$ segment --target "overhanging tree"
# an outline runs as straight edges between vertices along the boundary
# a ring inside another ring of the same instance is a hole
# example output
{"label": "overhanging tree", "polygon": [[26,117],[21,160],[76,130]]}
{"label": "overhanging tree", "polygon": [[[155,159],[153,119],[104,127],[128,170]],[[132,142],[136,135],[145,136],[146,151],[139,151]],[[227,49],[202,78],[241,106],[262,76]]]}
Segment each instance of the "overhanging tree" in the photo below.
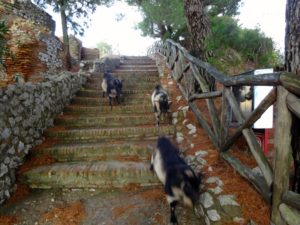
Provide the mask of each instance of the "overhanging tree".
{"label": "overhanging tree", "polygon": [[[188,48],[190,38],[187,26],[185,15],[184,5],[184,1],[180,0],[166,0],[162,1],[158,0],[126,0],[130,5],[134,5],[139,7],[142,12],[144,17],[143,21],[139,23],[138,28],[140,28],[145,36],[149,36],[156,37],[163,39],[170,38],[176,41],[181,41],[181,44]],[[239,6],[241,0],[204,0],[203,3],[203,7],[205,11],[208,16],[226,15],[230,16],[237,15]]]}
{"label": "overhanging tree", "polygon": [[113,3],[114,0],[84,0],[80,1],[70,0],[33,0],[37,5],[44,8],[48,5],[52,7],[54,12],[60,13],[62,27],[63,39],[64,44],[66,48],[67,56],[68,67],[70,66],[69,47],[69,42],[68,29],[71,29],[75,35],[80,34],[78,35],[83,35],[84,31],[84,27],[87,27],[89,22],[89,16],[94,13],[98,5],[104,5],[108,6]]}

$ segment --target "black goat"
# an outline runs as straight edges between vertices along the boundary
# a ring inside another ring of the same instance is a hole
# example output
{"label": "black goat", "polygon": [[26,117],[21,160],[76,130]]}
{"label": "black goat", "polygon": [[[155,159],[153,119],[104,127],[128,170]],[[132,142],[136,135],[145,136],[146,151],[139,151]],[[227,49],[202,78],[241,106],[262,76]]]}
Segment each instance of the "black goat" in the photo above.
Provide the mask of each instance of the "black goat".
{"label": "black goat", "polygon": [[200,174],[198,175],[191,169],[179,155],[179,149],[171,143],[169,139],[165,137],[160,137],[157,142],[157,147],[154,151],[151,158],[151,165],[150,169],[155,171],[160,181],[163,183],[168,203],[169,203],[171,212],[170,219],[171,224],[178,224],[178,222],[175,213],[175,209],[176,205],[179,200],[183,200],[184,204],[191,207],[195,205],[199,198],[199,188],[201,181]]}
{"label": "black goat", "polygon": [[120,99],[122,96],[123,81],[119,79],[115,79],[110,72],[105,72],[103,78],[102,84],[101,84],[103,92],[102,97],[105,97],[105,93],[107,95],[109,99],[109,103],[112,110],[112,100],[113,98],[117,100],[118,104],[120,104]]}
{"label": "black goat", "polygon": [[169,110],[171,103],[171,101],[169,101],[169,97],[167,93],[161,86],[162,85],[156,85],[151,97],[152,104],[156,119],[157,126],[159,126],[160,122],[160,117],[162,113],[166,114]]}

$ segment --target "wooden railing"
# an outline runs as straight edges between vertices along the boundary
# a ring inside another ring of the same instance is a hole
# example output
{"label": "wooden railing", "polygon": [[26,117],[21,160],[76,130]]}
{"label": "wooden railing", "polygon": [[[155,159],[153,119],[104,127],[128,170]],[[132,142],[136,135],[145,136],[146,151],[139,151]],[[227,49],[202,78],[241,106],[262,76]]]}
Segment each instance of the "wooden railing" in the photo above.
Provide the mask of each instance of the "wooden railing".
{"label": "wooden railing", "polygon": [[[243,177],[250,181],[272,208],[272,221],[276,224],[285,224],[280,221],[287,218],[289,213],[294,213],[299,219],[300,216],[291,211],[290,207],[300,209],[300,195],[288,190],[289,176],[289,170],[291,162],[291,115],[292,113],[300,117],[300,99],[296,96],[300,94],[300,77],[287,72],[280,72],[258,75],[256,76],[246,73],[235,76],[230,76],[223,74],[207,63],[200,60],[190,55],[186,49],[171,40],[163,42],[156,42],[148,52],[148,55],[164,57],[167,66],[172,72],[172,77],[176,80],[179,87],[190,108],[193,112],[201,126],[206,132],[213,144],[220,152],[221,157],[234,167]],[[275,139],[275,154],[273,158],[273,168],[264,154],[252,129],[253,124],[257,121],[268,108],[276,102]],[[252,113],[246,117],[241,110],[238,102],[232,91],[232,87],[245,85],[258,86],[273,86],[273,88],[269,93]],[[242,134],[245,138],[251,152],[261,170],[263,176],[258,175],[236,158],[229,154],[227,152]],[[205,78],[200,71],[204,71],[215,79],[217,83],[221,84],[223,90],[210,91],[209,86]],[[209,121],[206,119],[197,105],[198,99],[206,99],[207,107],[210,117]],[[238,126],[234,132],[229,132],[231,111],[238,122]],[[215,98],[221,98],[221,112],[218,111],[215,102]]]}

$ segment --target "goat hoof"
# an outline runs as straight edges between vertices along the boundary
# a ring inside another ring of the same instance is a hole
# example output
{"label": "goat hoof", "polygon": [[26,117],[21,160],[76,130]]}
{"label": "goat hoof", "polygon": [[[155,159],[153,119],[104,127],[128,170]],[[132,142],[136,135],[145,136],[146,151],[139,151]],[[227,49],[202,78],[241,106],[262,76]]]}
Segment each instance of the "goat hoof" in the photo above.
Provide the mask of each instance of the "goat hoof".
{"label": "goat hoof", "polygon": [[177,221],[175,222],[170,222],[169,225],[179,225]]}

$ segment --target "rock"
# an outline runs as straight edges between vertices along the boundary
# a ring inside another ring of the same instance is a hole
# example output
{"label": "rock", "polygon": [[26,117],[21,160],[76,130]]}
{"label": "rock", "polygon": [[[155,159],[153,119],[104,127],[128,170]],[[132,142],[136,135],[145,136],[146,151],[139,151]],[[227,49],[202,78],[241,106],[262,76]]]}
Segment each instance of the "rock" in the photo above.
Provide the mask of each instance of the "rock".
{"label": "rock", "polygon": [[0,177],[1,177],[7,173],[8,173],[8,168],[5,164],[1,163],[0,170]]}
{"label": "rock", "polygon": [[182,142],[184,139],[183,134],[181,132],[177,132],[176,135],[176,140],[178,144]]}
{"label": "rock", "polygon": [[218,186],[214,188],[211,188],[208,190],[215,194],[218,195],[223,192],[223,189]]}
{"label": "rock", "polygon": [[2,133],[1,135],[4,140],[7,140],[10,136],[11,134],[11,130],[9,128],[5,128]]}
{"label": "rock", "polygon": [[208,209],[207,214],[210,220],[214,222],[222,220],[221,219],[221,217],[215,209],[211,209],[213,210],[209,210]]}
{"label": "rock", "polygon": [[211,177],[207,179],[206,182],[206,183],[210,184],[215,183],[219,186],[222,187],[224,185],[222,180],[218,177]]}
{"label": "rock", "polygon": [[222,207],[223,206],[228,205],[232,205],[239,206],[239,203],[236,202],[236,197],[233,195],[221,195],[223,196],[219,196],[218,199]]}
{"label": "rock", "polygon": [[198,150],[195,154],[196,157],[204,157],[208,155],[208,152],[203,150]]}
{"label": "rock", "polygon": [[197,159],[197,162],[204,166],[205,165],[207,164],[207,161],[204,159],[200,157],[195,158]]}
{"label": "rock", "polygon": [[191,124],[187,124],[186,127],[190,130],[196,129],[196,128],[193,124],[189,123]]}
{"label": "rock", "polygon": [[182,98],[182,96],[177,96],[176,99],[178,103]]}
{"label": "rock", "polygon": [[186,126],[189,130],[188,134],[192,135],[196,133],[196,127],[192,124],[187,124]]}
{"label": "rock", "polygon": [[176,125],[178,122],[177,118],[173,118],[172,123],[174,125]]}
{"label": "rock", "polygon": [[25,146],[23,142],[21,140],[18,145],[18,152],[19,152],[23,151]]}
{"label": "rock", "polygon": [[240,217],[234,217],[233,220],[234,223],[243,224],[245,224],[245,219]]}
{"label": "rock", "polygon": [[182,107],[181,109],[183,112],[185,118],[186,116],[187,111],[188,113],[189,107],[189,106],[184,106],[186,107]]}
{"label": "rock", "polygon": [[252,220],[250,220],[250,222],[246,225],[258,225]]}
{"label": "rock", "polygon": [[205,207],[203,208],[207,208],[211,207],[214,203],[213,198],[208,192],[204,192],[206,193],[201,194],[200,199],[201,204]]}
{"label": "rock", "polygon": [[8,153],[12,155],[15,154],[15,149],[13,145],[8,151]]}

